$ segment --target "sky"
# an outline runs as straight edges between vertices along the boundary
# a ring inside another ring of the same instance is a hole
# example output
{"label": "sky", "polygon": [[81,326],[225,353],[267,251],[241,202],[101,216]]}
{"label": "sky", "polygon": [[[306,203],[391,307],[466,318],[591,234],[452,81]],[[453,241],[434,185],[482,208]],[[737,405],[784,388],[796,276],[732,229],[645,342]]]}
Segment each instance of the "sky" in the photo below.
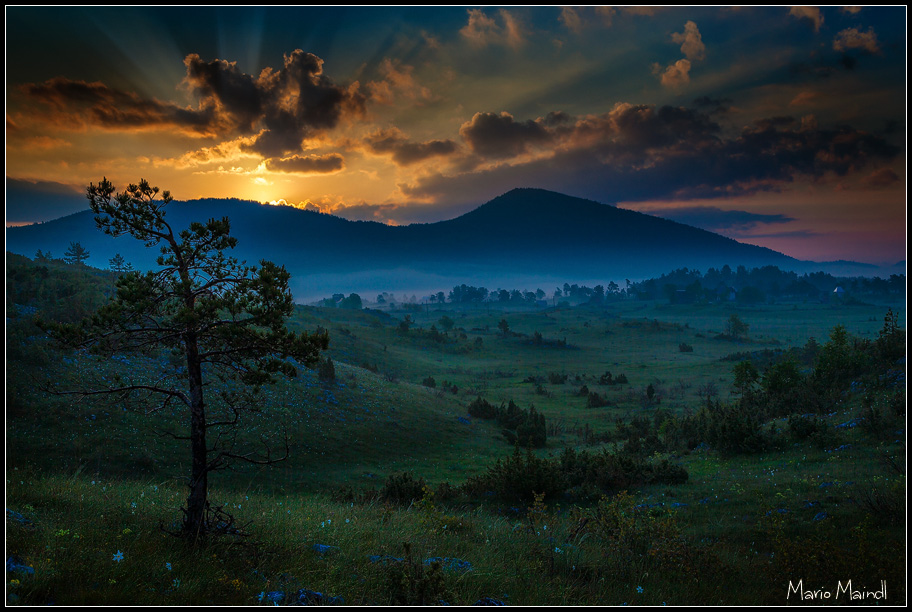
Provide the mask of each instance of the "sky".
{"label": "sky", "polygon": [[85,186],[106,177],[122,188],[143,178],[183,200],[208,197],[245,199],[394,224],[425,223],[456,217],[516,187],[538,187],[671,219],[811,261],[851,260],[890,265],[906,258],[906,7],[245,7],[6,7],[6,226],[49,220],[87,208]]}

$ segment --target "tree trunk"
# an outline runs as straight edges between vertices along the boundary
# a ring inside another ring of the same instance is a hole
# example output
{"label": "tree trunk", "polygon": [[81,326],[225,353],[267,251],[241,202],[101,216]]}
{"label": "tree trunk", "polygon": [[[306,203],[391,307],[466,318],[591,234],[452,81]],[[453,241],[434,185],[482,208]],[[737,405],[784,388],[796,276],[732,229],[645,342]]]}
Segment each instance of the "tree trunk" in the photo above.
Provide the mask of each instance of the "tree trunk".
{"label": "tree trunk", "polygon": [[196,335],[191,333],[186,337],[186,350],[191,406],[191,419],[190,436],[192,461],[191,465],[190,490],[188,497],[183,529],[185,534],[195,540],[204,538],[206,533],[206,515],[208,484],[208,473],[206,437],[206,417],[203,397],[202,374]]}

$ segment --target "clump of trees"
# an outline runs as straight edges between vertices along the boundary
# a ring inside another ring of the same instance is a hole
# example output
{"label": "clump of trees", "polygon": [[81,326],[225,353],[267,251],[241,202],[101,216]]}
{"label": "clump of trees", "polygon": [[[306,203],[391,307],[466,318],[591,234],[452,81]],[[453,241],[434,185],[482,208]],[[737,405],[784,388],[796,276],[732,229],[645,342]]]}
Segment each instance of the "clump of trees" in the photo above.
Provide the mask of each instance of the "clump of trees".
{"label": "clump of trees", "polygon": [[469,415],[480,419],[494,420],[502,427],[504,436],[509,442],[518,444],[524,447],[545,447],[547,439],[547,429],[544,415],[537,412],[533,405],[528,409],[522,409],[511,400],[507,404],[501,403],[498,407],[479,396],[468,407]]}

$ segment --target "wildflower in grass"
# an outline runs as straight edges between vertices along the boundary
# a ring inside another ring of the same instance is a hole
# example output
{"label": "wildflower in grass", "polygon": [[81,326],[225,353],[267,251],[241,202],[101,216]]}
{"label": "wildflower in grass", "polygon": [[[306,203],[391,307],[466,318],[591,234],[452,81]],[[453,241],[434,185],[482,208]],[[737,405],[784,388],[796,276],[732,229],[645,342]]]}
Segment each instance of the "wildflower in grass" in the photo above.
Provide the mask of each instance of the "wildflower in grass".
{"label": "wildflower in grass", "polygon": [[640,594],[644,592],[644,590],[642,586],[638,586],[636,590],[637,590],[637,593],[641,593]]}
{"label": "wildflower in grass", "polygon": [[20,581],[17,579],[11,579],[9,585],[10,583],[10,587],[14,588],[19,586],[20,585]]}
{"label": "wildflower in grass", "polygon": [[561,554],[564,552],[559,547],[555,547],[554,552],[557,554]]}
{"label": "wildflower in grass", "polygon": [[123,561],[124,557],[123,553],[119,550],[113,555],[112,560],[119,563],[119,562]]}
{"label": "wildflower in grass", "polygon": [[172,585],[175,590],[176,589],[180,587],[181,583],[180,579],[175,578],[174,580],[173,578]]}
{"label": "wildflower in grass", "polygon": [[128,528],[127,528],[122,531],[122,534],[127,535],[131,534],[132,532],[132,530]]}
{"label": "wildflower in grass", "polygon": [[172,569],[172,565],[170,562],[166,562],[165,565],[166,569],[169,571],[173,570]]}

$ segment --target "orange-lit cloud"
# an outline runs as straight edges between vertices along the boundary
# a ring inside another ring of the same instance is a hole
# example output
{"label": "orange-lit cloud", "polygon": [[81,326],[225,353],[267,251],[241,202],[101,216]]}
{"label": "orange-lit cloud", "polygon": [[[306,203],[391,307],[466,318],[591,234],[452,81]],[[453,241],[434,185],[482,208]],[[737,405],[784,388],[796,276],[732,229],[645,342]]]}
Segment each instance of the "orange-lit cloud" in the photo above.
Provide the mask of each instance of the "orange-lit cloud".
{"label": "orange-lit cloud", "polygon": [[687,59],[693,61],[697,61],[705,59],[706,48],[701,35],[695,22],[691,21],[686,21],[684,33],[672,33],[672,40],[676,43],[681,43],[681,50]]}
{"label": "orange-lit cloud", "polygon": [[789,13],[790,15],[800,19],[806,19],[812,22],[814,26],[815,32],[819,32],[824,20],[819,7],[809,6],[791,6]]}
{"label": "orange-lit cloud", "polygon": [[265,160],[265,167],[267,171],[291,174],[326,174],[338,172],[344,169],[344,159],[340,154],[317,155],[295,156],[284,158],[273,158]]}
{"label": "orange-lit cloud", "polygon": [[862,32],[855,28],[845,29],[838,33],[833,43],[833,48],[835,51],[842,52],[854,49],[859,49],[874,54],[880,52],[877,36],[872,27],[868,28],[867,32]]}
{"label": "orange-lit cloud", "polygon": [[487,15],[482,9],[468,9],[468,23],[460,30],[460,34],[475,46],[482,47],[494,44],[501,44],[517,48],[525,42],[525,33],[524,28],[517,17],[505,9],[500,9],[497,14],[500,18],[501,24],[496,19]]}
{"label": "orange-lit cloud", "polygon": [[384,105],[393,105],[399,98],[417,102],[426,102],[435,99],[430,89],[419,84],[413,75],[414,67],[386,58],[381,62],[380,70],[384,80],[370,82],[365,87],[371,102]]}
{"label": "orange-lit cloud", "polygon": [[30,84],[23,86],[23,92],[42,105],[31,110],[41,116],[44,121],[59,128],[78,131],[91,127],[115,130],[156,129],[177,129],[186,134],[202,137],[215,135],[225,128],[219,125],[219,118],[209,108],[193,109],[181,108],[172,103],[143,99],[138,94],[109,87],[99,82],[86,82],[58,77],[39,84]]}
{"label": "orange-lit cloud", "polygon": [[668,66],[663,70],[659,64],[653,64],[653,73],[658,74],[662,85],[672,89],[679,89],[690,83],[690,78],[689,74],[691,67],[691,62],[686,59],[680,59],[673,64]]}

